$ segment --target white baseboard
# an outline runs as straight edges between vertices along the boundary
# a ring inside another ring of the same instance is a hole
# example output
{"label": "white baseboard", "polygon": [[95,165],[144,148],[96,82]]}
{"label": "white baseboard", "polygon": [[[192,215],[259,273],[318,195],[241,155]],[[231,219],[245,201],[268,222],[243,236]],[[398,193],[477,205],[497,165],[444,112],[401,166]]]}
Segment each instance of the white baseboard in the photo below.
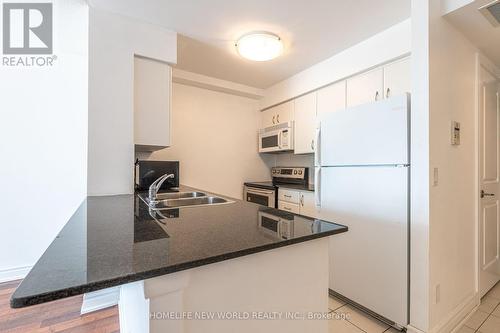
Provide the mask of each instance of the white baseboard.
{"label": "white baseboard", "polygon": [[29,271],[31,270],[32,266],[28,266],[24,267],[20,267],[4,270],[0,270],[0,283],[13,281],[25,278]]}
{"label": "white baseboard", "polygon": [[477,293],[476,293],[469,296],[466,300],[456,307],[454,311],[439,324],[435,328],[431,330],[431,333],[456,333],[461,326],[475,311],[479,305]]}
{"label": "white baseboard", "polygon": [[106,308],[114,306],[118,304],[120,292],[120,287],[118,286],[84,294],[81,310],[81,315],[88,313],[100,310]]}
{"label": "white baseboard", "polygon": [[405,328],[407,329],[407,333],[425,333],[425,332],[418,329],[410,325],[409,325]]}

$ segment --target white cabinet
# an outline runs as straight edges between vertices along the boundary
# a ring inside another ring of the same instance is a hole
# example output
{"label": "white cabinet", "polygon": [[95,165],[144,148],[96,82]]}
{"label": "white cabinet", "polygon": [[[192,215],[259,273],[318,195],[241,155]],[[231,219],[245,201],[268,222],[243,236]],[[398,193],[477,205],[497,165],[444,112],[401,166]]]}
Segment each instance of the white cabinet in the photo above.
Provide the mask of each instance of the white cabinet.
{"label": "white cabinet", "polygon": [[299,205],[297,204],[287,202],[283,201],[279,201],[278,205],[278,209],[286,211],[297,214],[300,214],[299,207]]}
{"label": "white cabinet", "polygon": [[315,199],[314,192],[308,191],[301,191],[299,195],[299,206],[300,214],[306,216],[313,217],[317,217],[318,211],[317,213],[317,208],[315,203]]}
{"label": "white cabinet", "polygon": [[368,72],[354,77],[347,80],[347,107],[363,104],[379,100],[383,98],[383,68],[378,68]]}
{"label": "white cabinet", "polygon": [[393,96],[400,95],[407,92],[411,92],[411,65],[410,58],[406,58],[399,61],[390,64],[384,67],[384,97],[387,98]]}
{"label": "white cabinet", "polygon": [[342,81],[323,88],[317,91],[317,117],[321,118],[320,117],[326,113],[344,109],[346,108],[346,81]]}
{"label": "white cabinet", "polygon": [[171,145],[171,67],[164,63],[151,59],[140,57],[134,57],[134,142],[137,151],[152,151],[164,148]]}
{"label": "white cabinet", "polygon": [[295,129],[294,154],[300,154],[313,153],[315,149],[315,133],[317,125],[316,122],[316,91],[300,97],[295,100]]}
{"label": "white cabinet", "polygon": [[287,102],[268,109],[261,112],[261,128],[270,127],[281,123],[285,123],[294,120],[294,100]]}
{"label": "white cabinet", "polygon": [[278,209],[310,217],[316,218],[318,214],[315,203],[314,192],[310,191],[302,191],[279,188],[278,191]]}

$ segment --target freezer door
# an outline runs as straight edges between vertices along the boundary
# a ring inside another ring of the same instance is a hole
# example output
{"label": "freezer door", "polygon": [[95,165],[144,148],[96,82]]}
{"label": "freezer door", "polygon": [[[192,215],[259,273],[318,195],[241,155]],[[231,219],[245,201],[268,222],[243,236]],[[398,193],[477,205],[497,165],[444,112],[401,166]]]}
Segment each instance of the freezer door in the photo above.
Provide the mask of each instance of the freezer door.
{"label": "freezer door", "polygon": [[404,94],[393,98],[327,114],[320,121],[320,152],[316,159],[316,164],[323,166],[356,165],[370,165],[409,164],[409,94]]}
{"label": "freezer door", "polygon": [[408,293],[408,167],[327,167],[321,169],[321,207],[320,218],[346,225],[350,228],[347,233],[330,237],[330,288],[381,315],[403,326],[407,325]]}

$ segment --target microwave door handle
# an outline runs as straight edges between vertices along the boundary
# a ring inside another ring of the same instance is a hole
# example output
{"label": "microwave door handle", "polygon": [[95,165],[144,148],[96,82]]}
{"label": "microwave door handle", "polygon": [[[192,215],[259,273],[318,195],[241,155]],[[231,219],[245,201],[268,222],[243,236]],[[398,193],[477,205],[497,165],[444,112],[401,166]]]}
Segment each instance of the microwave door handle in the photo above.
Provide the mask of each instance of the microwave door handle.
{"label": "microwave door handle", "polygon": [[282,149],[282,133],[280,130],[278,133],[278,148],[281,149]]}

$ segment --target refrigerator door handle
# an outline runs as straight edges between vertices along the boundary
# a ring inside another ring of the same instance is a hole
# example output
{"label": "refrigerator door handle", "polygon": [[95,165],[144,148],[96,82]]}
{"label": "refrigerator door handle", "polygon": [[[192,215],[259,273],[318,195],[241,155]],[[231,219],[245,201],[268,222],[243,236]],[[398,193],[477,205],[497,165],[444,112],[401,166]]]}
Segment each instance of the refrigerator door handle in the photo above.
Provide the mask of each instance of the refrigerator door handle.
{"label": "refrigerator door handle", "polygon": [[315,193],[315,205],[320,208],[321,204],[321,167],[316,167],[315,170],[315,189],[314,187]]}
{"label": "refrigerator door handle", "polygon": [[320,166],[321,160],[320,154],[321,152],[321,141],[320,143],[321,135],[321,131],[319,126],[316,130],[315,137],[315,152],[314,156],[315,160],[315,166]]}

